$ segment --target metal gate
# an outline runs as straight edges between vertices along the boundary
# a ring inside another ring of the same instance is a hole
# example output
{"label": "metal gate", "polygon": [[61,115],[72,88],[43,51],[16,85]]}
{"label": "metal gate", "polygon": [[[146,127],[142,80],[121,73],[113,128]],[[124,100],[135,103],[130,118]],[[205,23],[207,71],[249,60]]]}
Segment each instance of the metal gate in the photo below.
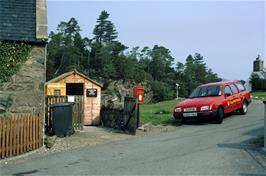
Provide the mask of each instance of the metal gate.
{"label": "metal gate", "polygon": [[138,109],[138,104],[136,100],[136,98],[127,96],[125,98],[124,105],[124,109],[123,118],[121,122],[121,129],[126,130],[127,130],[133,134],[136,134],[136,129],[137,129],[139,124]]}
{"label": "metal gate", "polygon": [[75,104],[73,106],[73,111],[72,118],[73,126],[75,130],[83,130],[84,122],[84,103],[83,96],[75,96],[74,100],[75,102]]}

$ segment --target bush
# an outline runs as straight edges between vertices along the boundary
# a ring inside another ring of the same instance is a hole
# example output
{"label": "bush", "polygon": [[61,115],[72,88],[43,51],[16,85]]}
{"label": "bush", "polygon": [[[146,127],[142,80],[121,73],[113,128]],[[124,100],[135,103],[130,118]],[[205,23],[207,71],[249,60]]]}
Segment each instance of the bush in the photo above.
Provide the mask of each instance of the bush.
{"label": "bush", "polygon": [[0,73],[0,82],[2,82],[6,81],[13,75],[17,73],[21,66],[28,58],[31,48],[31,46],[23,43],[12,43],[0,42],[0,59],[1,57],[0,68],[1,72]]}
{"label": "bush", "polygon": [[153,100],[157,102],[167,100],[173,99],[175,96],[175,89],[170,85],[164,82],[157,81],[153,81],[152,86],[151,86],[154,96],[153,95]]}

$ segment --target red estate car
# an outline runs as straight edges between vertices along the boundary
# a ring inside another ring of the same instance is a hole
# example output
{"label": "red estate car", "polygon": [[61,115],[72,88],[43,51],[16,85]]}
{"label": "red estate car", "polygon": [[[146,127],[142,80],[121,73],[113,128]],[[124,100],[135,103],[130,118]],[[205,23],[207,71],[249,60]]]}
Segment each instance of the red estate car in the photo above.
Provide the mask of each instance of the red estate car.
{"label": "red estate car", "polygon": [[220,82],[205,84],[200,86],[195,89],[189,97],[175,106],[174,110],[174,114],[175,119],[181,119],[183,124],[186,119],[190,118],[202,118],[209,117],[214,119],[216,123],[222,123],[225,114],[229,113],[236,110],[239,110],[241,114],[246,114],[248,110],[248,106],[251,102],[250,94],[243,85],[240,81],[231,81],[229,82]]}

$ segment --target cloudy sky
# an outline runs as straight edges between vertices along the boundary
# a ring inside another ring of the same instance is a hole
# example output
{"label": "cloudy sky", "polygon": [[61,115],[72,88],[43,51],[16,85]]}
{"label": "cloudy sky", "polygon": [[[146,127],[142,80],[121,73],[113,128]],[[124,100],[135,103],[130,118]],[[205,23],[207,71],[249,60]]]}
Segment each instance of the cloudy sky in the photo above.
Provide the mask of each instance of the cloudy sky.
{"label": "cloudy sky", "polygon": [[120,1],[76,1],[48,0],[47,6],[48,10],[48,23],[49,31],[55,31],[58,24],[62,21],[68,21],[72,16],[77,19],[82,30],[82,35],[90,38],[97,18],[102,10],[107,10],[110,14],[110,20],[114,23],[119,34],[118,38],[122,43],[131,48],[135,46],[146,46],[153,47],[155,44],[164,46],[170,49],[175,61],[184,62],[188,54],[199,53],[204,56],[207,66],[213,69],[220,77],[233,80],[238,79],[247,80],[252,70],[252,62],[256,58],[257,54],[261,54],[263,59],[265,58],[265,2],[263,1],[196,1],[170,1],[166,2],[162,1],[128,1],[124,2]]}

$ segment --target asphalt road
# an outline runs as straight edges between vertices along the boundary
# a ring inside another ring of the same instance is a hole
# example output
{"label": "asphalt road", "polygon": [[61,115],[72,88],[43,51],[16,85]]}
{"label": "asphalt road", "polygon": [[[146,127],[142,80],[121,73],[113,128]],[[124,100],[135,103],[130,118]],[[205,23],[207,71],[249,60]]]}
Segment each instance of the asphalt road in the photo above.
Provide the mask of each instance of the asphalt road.
{"label": "asphalt road", "polygon": [[85,148],[59,153],[30,160],[24,163],[16,164],[1,164],[1,171],[0,175],[244,175],[266,175],[266,169],[250,153],[250,140],[255,138],[263,134],[263,103],[252,103],[247,115],[243,116],[237,114],[230,116],[224,120],[223,124],[219,125],[209,123],[205,124],[189,123],[185,125],[179,126],[175,132],[165,133],[158,135],[131,139]]}

